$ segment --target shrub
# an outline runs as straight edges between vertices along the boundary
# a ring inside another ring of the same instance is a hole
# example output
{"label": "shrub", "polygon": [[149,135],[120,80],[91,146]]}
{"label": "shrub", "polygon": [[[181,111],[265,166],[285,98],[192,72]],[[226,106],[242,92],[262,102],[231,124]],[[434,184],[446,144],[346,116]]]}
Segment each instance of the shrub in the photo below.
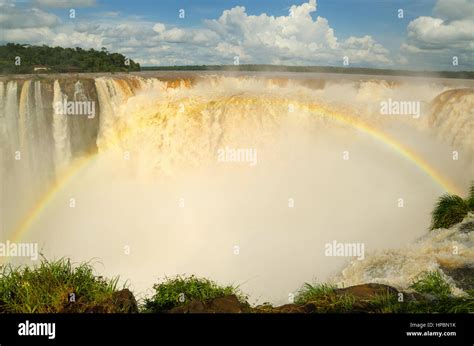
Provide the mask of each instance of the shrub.
{"label": "shrub", "polygon": [[50,262],[44,259],[38,266],[28,267],[7,265],[0,267],[0,310],[13,313],[41,313],[62,312],[69,305],[69,294],[74,293],[77,306],[84,310],[108,300],[116,290],[118,277],[110,280],[95,276],[93,267],[87,262],[74,267],[68,258]]}
{"label": "shrub", "polygon": [[467,214],[469,209],[467,204],[461,197],[454,195],[443,195],[439,200],[432,214],[432,223],[430,229],[432,230],[440,228],[448,228],[462,221]]}
{"label": "shrub", "polygon": [[198,300],[205,303],[213,299],[230,295],[236,295],[240,301],[245,302],[246,298],[235,286],[219,286],[214,282],[205,278],[199,278],[193,275],[188,277],[178,275],[170,278],[166,278],[161,282],[154,285],[153,288],[155,292],[153,296],[145,299],[143,311],[148,312],[162,312],[188,303],[192,300]]}

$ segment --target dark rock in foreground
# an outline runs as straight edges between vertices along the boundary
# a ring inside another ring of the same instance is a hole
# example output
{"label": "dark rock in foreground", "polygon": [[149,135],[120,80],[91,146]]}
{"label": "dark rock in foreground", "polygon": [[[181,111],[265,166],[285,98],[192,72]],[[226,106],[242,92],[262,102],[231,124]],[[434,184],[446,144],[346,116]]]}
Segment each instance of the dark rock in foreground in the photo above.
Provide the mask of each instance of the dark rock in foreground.
{"label": "dark rock in foreground", "polygon": [[363,284],[352,286],[346,288],[336,289],[335,292],[338,295],[351,295],[358,300],[369,300],[381,295],[394,294],[398,294],[398,290],[390,286],[382,284],[368,283],[370,284]]}
{"label": "dark rock in foreground", "polygon": [[441,270],[447,275],[452,278],[456,286],[465,291],[474,289],[474,265],[472,266],[468,266],[456,268],[441,267]]}
{"label": "dark rock in foreground", "polygon": [[185,305],[173,308],[167,312],[172,313],[240,313],[249,311],[248,305],[241,303],[235,295],[228,295],[230,296],[221,297],[213,299],[208,302],[202,302],[198,300],[193,300],[189,303]]}
{"label": "dark rock in foreground", "polygon": [[111,297],[102,302],[94,304],[88,304],[83,302],[79,296],[77,302],[72,302],[68,303],[66,307],[60,312],[67,313],[138,313],[139,311],[137,302],[133,294],[130,290],[126,289],[122,289],[122,290],[114,292]]}

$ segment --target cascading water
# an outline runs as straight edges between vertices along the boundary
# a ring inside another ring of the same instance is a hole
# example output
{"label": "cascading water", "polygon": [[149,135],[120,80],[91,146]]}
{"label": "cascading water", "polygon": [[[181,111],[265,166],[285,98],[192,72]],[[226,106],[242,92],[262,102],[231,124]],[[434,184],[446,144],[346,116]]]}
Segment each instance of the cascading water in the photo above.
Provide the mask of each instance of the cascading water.
{"label": "cascading water", "polygon": [[[422,167],[428,166],[462,192],[466,192],[473,172],[473,90],[462,86],[416,82],[403,84],[369,80],[340,82],[302,80],[292,76],[284,78],[209,75],[178,79],[130,76],[24,81],[0,81],[0,101],[4,179],[3,203],[6,207],[3,237],[7,239],[22,232],[25,240],[38,242],[48,257],[70,256],[76,261],[98,258],[109,275],[119,274],[141,292],[160,277],[183,273],[207,276],[220,282],[236,283],[256,301],[266,300],[281,303],[304,282],[331,278],[343,284],[376,281],[403,287],[420,271],[442,265],[450,255],[440,250],[440,236],[446,249],[454,242],[468,250],[462,264],[472,261],[472,238],[447,235],[451,230],[431,234],[415,245],[415,239],[427,233],[431,208],[445,188]],[[341,269],[349,264],[348,258],[325,256],[324,245],[333,241],[364,243],[368,260],[352,262],[341,274]],[[420,118],[380,115],[380,101],[407,99],[421,100],[422,112]],[[57,114],[55,105],[71,102],[97,102],[97,111],[95,115]],[[403,153],[405,146],[422,157],[423,165]],[[38,207],[39,200],[42,210],[31,220],[31,210]],[[53,189],[55,194],[45,202],[43,196]],[[411,244],[410,250],[389,250]],[[459,151],[459,158],[453,162],[452,151]],[[15,160],[16,151],[21,152],[21,160]]]}
{"label": "cascading water", "polygon": [[5,110],[2,114],[4,132],[5,137],[2,136],[2,138],[8,138],[5,143],[11,151],[19,147],[18,130],[18,125],[17,121],[18,117],[18,111],[17,88],[17,82],[11,81],[6,84],[6,90],[5,101],[2,100],[3,109]]}
{"label": "cascading water", "polygon": [[469,153],[474,147],[474,124],[473,120],[474,114],[474,94],[472,89],[459,89],[444,92],[435,98],[432,103],[432,114],[430,118],[430,125],[435,129],[438,136],[446,141],[454,147],[458,147]]}
{"label": "cascading water", "polygon": [[[57,168],[61,168],[69,163],[71,157],[70,138],[69,129],[67,121],[67,117],[59,112],[55,111],[53,117],[53,132],[55,147],[55,162]],[[60,85],[57,79],[54,83],[54,94],[53,101],[54,105],[58,104],[62,104],[67,100],[67,96],[62,93]]]}

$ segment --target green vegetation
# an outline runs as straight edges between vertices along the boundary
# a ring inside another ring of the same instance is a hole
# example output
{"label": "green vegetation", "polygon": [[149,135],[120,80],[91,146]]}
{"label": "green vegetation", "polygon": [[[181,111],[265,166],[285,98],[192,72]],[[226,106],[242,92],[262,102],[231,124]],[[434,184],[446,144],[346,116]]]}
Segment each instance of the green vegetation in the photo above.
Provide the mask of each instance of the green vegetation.
{"label": "green vegetation", "polygon": [[327,284],[320,284],[312,285],[306,282],[303,287],[298,291],[294,301],[297,304],[304,304],[307,302],[319,299],[320,298],[326,296],[335,292],[336,286]]}
{"label": "green vegetation", "polygon": [[410,287],[411,288],[418,293],[431,296],[429,299],[419,299],[415,301],[408,302],[402,311],[403,312],[412,312],[416,313],[420,312],[427,313],[474,313],[474,291],[468,291],[467,296],[461,297],[451,295],[452,287],[448,282],[447,283],[438,271],[433,272],[423,272],[413,283]]}
{"label": "green vegetation", "polygon": [[[6,43],[8,44],[0,46],[0,74],[27,74],[35,72],[34,67],[43,67],[47,69],[37,72],[44,73],[112,72],[149,71],[247,71],[280,72],[325,73],[359,74],[370,75],[419,76],[439,78],[451,78],[474,79],[474,71],[419,71],[384,69],[355,67],[319,66],[294,66],[259,64],[227,65],[199,65],[177,66],[150,66],[142,67],[131,59],[129,65],[125,64],[125,56],[118,53],[109,53],[104,46],[100,51],[94,49],[51,47],[45,45],[37,46],[25,44]],[[17,57],[21,57],[21,64],[16,66],[15,61]]]}
{"label": "green vegetation", "polygon": [[105,304],[116,290],[118,278],[108,280],[95,276],[92,266],[88,263],[83,263],[75,267],[71,264],[70,260],[62,259],[50,262],[43,259],[38,266],[31,267],[15,267],[8,265],[0,267],[0,311],[15,313],[39,313],[62,312],[67,311],[70,304],[70,294],[74,294],[75,299],[74,312],[84,312],[98,305]]}
{"label": "green vegetation", "polygon": [[410,287],[415,293],[403,293],[404,299],[401,301],[396,293],[387,292],[382,294],[378,293],[371,296],[364,297],[353,295],[349,292],[348,294],[342,293],[332,286],[326,284],[316,285],[305,284],[296,297],[295,303],[300,305],[311,304],[315,306],[315,312],[331,313],[352,312],[357,311],[375,313],[474,313],[474,290],[468,291],[467,296],[454,296],[451,294],[452,286],[444,280],[440,272],[424,272],[414,281]]}
{"label": "green vegetation", "polygon": [[431,272],[423,272],[410,287],[412,289],[419,293],[425,293],[432,294],[438,297],[448,297],[451,293],[451,286],[445,281],[440,272],[436,271]]}
{"label": "green vegetation", "polygon": [[336,287],[328,284],[313,285],[306,283],[298,292],[295,298],[295,303],[301,305],[310,303],[314,303],[315,307],[315,312],[322,313],[331,313],[348,312],[352,311],[356,300],[354,296],[350,294],[336,294]]}
{"label": "green vegetation", "polygon": [[432,230],[440,228],[448,228],[462,221],[469,211],[474,211],[474,182],[471,183],[470,192],[468,198],[464,199],[456,195],[446,194],[440,197],[432,213],[432,220],[430,228]]}
{"label": "green vegetation", "polygon": [[198,278],[193,275],[188,277],[179,276],[168,278],[153,286],[155,293],[152,298],[145,299],[145,303],[143,308],[144,312],[162,312],[180,306],[185,305],[193,300],[198,300],[204,303],[216,298],[232,295],[236,295],[240,301],[245,302],[246,298],[235,286],[219,286],[216,283],[205,278]]}
{"label": "green vegetation", "polygon": [[281,65],[249,64],[241,65],[199,65],[177,66],[146,66],[142,67],[142,71],[226,71],[251,71],[274,72],[291,72],[314,73],[334,73],[353,74],[376,75],[411,76],[420,76],[438,78],[449,78],[474,79],[474,71],[417,71],[403,70],[381,69],[371,68],[349,67],[319,66],[287,66]]}
{"label": "green vegetation", "polygon": [[[401,302],[397,293],[388,290],[384,293],[374,285],[365,285],[361,291],[360,287],[340,289],[328,284],[313,285],[305,284],[297,293],[294,303],[284,311],[269,304],[253,308],[247,302],[247,297],[241,293],[239,289],[233,286],[221,286],[208,279],[191,276],[187,277],[179,276],[168,278],[154,285],[154,296],[145,299],[140,311],[151,313],[167,312],[177,307],[184,306],[196,301],[206,304],[212,300],[235,295],[247,312],[302,312],[298,309],[304,308],[303,311],[317,313],[343,313],[358,312],[381,313],[474,313],[474,290],[470,290],[465,296],[455,296],[451,294],[452,286],[444,280],[440,272],[424,272],[409,286],[413,293],[402,292],[404,298]],[[42,260],[41,264],[32,268],[22,267],[2,266],[0,274],[0,312],[15,313],[98,312],[137,312],[135,299],[126,293],[119,298],[115,295],[128,290],[117,291],[118,278],[107,280],[95,275],[92,266],[87,262],[74,267],[69,260],[62,259],[52,262]],[[75,294],[75,302],[70,302],[71,293]]]}
{"label": "green vegetation", "polygon": [[474,211],[474,181],[471,185],[468,198],[467,200],[467,204],[469,209]]}
{"label": "green vegetation", "polygon": [[397,295],[388,292],[384,294],[377,294],[371,299],[367,301],[367,308],[370,312],[379,313],[393,313],[410,312],[408,311],[404,311],[402,303],[398,301]]}
{"label": "green vegetation", "polygon": [[[105,47],[100,51],[92,49],[85,50],[79,47],[75,48],[49,47],[45,45],[41,46],[34,46],[9,43],[0,47],[0,74],[30,73],[34,73],[34,67],[44,67],[48,70],[37,72],[46,73],[81,72],[117,72],[140,71],[140,65],[132,60],[129,60],[129,65],[125,65],[126,57],[118,53],[108,53]],[[21,65],[15,64],[17,56],[21,58]]]}

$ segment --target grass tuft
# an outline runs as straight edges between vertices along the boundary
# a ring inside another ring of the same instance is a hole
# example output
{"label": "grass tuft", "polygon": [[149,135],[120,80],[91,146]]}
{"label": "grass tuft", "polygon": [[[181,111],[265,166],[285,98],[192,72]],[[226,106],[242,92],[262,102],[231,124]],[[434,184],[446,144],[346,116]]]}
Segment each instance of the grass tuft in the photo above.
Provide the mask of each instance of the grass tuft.
{"label": "grass tuft", "polygon": [[322,284],[312,285],[306,282],[303,287],[298,292],[295,298],[295,303],[301,305],[312,303],[318,313],[327,313],[348,312],[353,309],[355,301],[355,297],[349,294],[340,295],[336,294],[336,286],[329,284]]}
{"label": "grass tuft", "polygon": [[402,312],[402,306],[398,300],[397,295],[389,292],[382,294],[378,294],[368,301],[368,310],[372,312],[379,313],[397,313]]}
{"label": "grass tuft", "polygon": [[419,275],[412,284],[410,288],[419,293],[424,293],[431,294],[439,298],[450,297],[452,288],[450,284],[446,282],[439,271],[433,271],[431,272],[424,272]]}
{"label": "grass tuft", "polygon": [[69,259],[61,259],[51,262],[43,259],[39,265],[31,267],[5,265],[0,267],[0,311],[14,313],[47,313],[62,312],[69,306],[69,295],[74,292],[76,303],[75,307],[85,310],[95,305],[105,302],[115,292],[117,287],[118,277],[110,280],[95,276],[93,267],[88,263],[82,263],[77,266],[73,266]]}
{"label": "grass tuft", "polygon": [[236,295],[241,302],[246,303],[247,297],[241,293],[237,286],[218,286],[215,282],[205,278],[200,278],[193,275],[188,277],[179,275],[171,278],[166,278],[161,282],[154,285],[155,294],[150,298],[145,298],[143,309],[144,312],[163,312],[179,306],[185,305],[193,300],[198,300],[204,303],[216,298],[232,295]]}
{"label": "grass tuft", "polygon": [[336,286],[324,283],[320,284],[312,285],[308,283],[305,283],[302,288],[298,292],[294,300],[296,304],[305,304],[312,301],[315,301],[335,292]]}

